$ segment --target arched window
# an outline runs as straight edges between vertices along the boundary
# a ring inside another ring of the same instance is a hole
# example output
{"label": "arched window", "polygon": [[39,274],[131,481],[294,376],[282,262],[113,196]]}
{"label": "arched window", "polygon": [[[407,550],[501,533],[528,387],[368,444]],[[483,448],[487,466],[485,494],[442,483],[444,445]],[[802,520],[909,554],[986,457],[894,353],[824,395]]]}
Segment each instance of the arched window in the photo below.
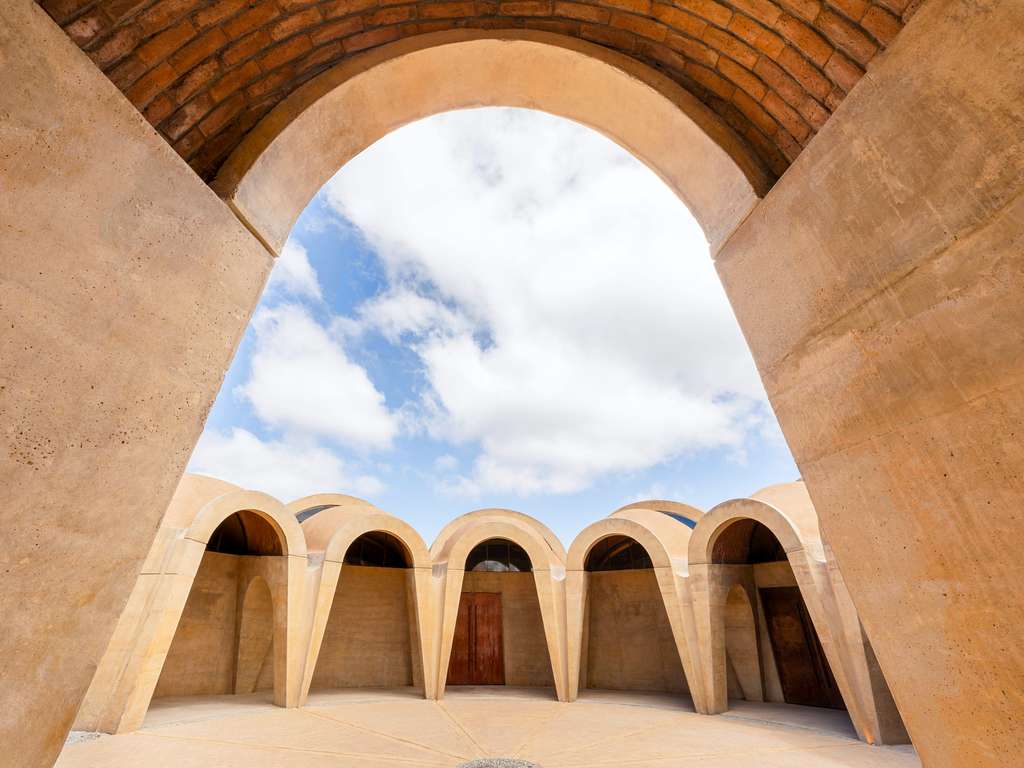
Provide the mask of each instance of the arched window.
{"label": "arched window", "polygon": [[382,531],[367,532],[359,537],[350,545],[344,556],[343,563],[347,565],[352,565],[394,568],[407,568],[412,566],[405,546],[397,537]]}
{"label": "arched window", "polygon": [[228,517],[215,529],[208,542],[207,551],[235,555],[253,555],[278,556],[283,554],[280,536],[275,528],[260,515],[247,510],[235,513]]}
{"label": "arched window", "polygon": [[648,569],[654,567],[647,551],[638,542],[627,536],[616,535],[607,537],[594,545],[587,556],[584,567],[588,571],[603,571]]}
{"label": "arched window", "polygon": [[465,571],[518,572],[532,572],[532,565],[529,556],[523,548],[513,542],[503,539],[489,539],[475,546],[468,555],[465,567]]}

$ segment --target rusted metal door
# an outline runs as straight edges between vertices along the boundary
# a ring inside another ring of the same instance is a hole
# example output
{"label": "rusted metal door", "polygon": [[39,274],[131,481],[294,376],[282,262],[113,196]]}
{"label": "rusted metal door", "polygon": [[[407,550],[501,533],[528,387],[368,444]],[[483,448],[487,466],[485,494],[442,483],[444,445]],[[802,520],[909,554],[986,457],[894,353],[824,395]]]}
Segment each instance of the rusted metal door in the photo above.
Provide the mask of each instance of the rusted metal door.
{"label": "rusted metal door", "polygon": [[778,587],[759,590],[784,698],[787,703],[842,709],[846,708],[798,588],[794,587]]}
{"label": "rusted metal door", "polygon": [[501,595],[496,593],[479,593],[462,593],[456,624],[447,680],[448,685],[500,685],[505,684],[503,656]]}

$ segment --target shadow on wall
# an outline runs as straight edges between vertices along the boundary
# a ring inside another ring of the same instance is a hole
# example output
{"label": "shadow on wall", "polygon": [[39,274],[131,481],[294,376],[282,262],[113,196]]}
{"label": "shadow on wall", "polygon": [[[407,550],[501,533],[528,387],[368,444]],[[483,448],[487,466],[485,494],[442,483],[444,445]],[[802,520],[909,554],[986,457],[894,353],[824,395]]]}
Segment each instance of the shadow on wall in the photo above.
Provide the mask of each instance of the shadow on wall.
{"label": "shadow on wall", "polygon": [[625,506],[584,529],[566,551],[551,531],[534,519],[510,510],[482,509],[452,520],[429,550],[412,527],[361,499],[334,493],[308,497],[287,505],[203,476],[184,477],[151,550],[151,560],[164,566],[141,576],[80,713],[76,728],[122,732],[138,728],[152,698],[271,691],[280,706],[300,706],[311,689],[414,686],[428,698],[441,698],[447,685],[508,685],[552,688],[559,700],[573,701],[581,688],[668,692],[688,696],[699,713],[725,712],[730,698],[846,709],[860,738],[872,743],[906,743],[906,733],[836,567],[818,531],[817,519],[802,483],[770,487],[751,498],[728,501],[706,513],[681,503],[655,500]]}

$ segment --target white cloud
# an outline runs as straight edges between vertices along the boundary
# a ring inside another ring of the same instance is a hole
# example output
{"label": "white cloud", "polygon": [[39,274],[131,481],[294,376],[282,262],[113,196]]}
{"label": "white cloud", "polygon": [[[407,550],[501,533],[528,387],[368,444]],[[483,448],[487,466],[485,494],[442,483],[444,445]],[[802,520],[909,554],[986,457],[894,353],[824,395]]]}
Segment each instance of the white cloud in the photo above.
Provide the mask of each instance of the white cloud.
{"label": "white cloud", "polygon": [[385,449],[389,447],[398,429],[398,419],[386,406],[383,394],[377,390],[364,369],[350,360],[342,344],[314,319],[307,309],[293,303],[258,309],[252,323],[257,338],[251,360],[251,374],[247,382],[236,389],[237,394],[250,402],[256,416],[267,425],[298,434],[331,438],[356,449]]}
{"label": "white cloud", "polygon": [[192,455],[188,471],[214,476],[245,488],[266,492],[285,502],[315,493],[336,491],[372,497],[384,491],[384,484],[375,476],[351,471],[337,455],[314,442],[298,440],[264,441],[245,429],[234,428],[224,433],[214,430],[205,430]]}
{"label": "white cloud", "polygon": [[586,128],[543,115],[512,110],[480,110],[440,115],[396,131],[347,164],[325,189],[326,201],[356,225],[385,262],[391,288],[361,306],[356,320],[344,324],[347,334],[376,330],[389,340],[410,343],[419,356],[429,387],[419,410],[420,422],[433,436],[457,443],[477,443],[482,449],[470,475],[444,480],[453,491],[571,492],[586,487],[604,473],[644,469],[689,452],[720,447],[740,449],[765,406],[763,390],[696,223],[663,183],[624,151]]}
{"label": "white cloud", "polygon": [[294,239],[289,239],[276,260],[268,282],[268,291],[284,293],[297,297],[312,299],[318,301],[322,300],[322,293],[317,274],[311,265],[305,248]]}

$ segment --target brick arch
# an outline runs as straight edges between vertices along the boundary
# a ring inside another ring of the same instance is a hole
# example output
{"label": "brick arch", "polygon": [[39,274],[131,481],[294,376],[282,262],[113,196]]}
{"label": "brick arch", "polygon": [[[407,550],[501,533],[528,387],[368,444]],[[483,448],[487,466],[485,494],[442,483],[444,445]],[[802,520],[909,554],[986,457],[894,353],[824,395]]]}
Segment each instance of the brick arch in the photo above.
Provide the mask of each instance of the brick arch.
{"label": "brick arch", "polygon": [[431,0],[411,3],[398,0],[37,0],[207,182],[250,129],[277,104],[310,78],[358,53],[410,36],[452,29],[526,29],[554,32],[600,44],[662,71],[713,110],[751,146],[773,178],[781,174],[819,130],[878,53],[890,44],[920,0],[678,0]]}

